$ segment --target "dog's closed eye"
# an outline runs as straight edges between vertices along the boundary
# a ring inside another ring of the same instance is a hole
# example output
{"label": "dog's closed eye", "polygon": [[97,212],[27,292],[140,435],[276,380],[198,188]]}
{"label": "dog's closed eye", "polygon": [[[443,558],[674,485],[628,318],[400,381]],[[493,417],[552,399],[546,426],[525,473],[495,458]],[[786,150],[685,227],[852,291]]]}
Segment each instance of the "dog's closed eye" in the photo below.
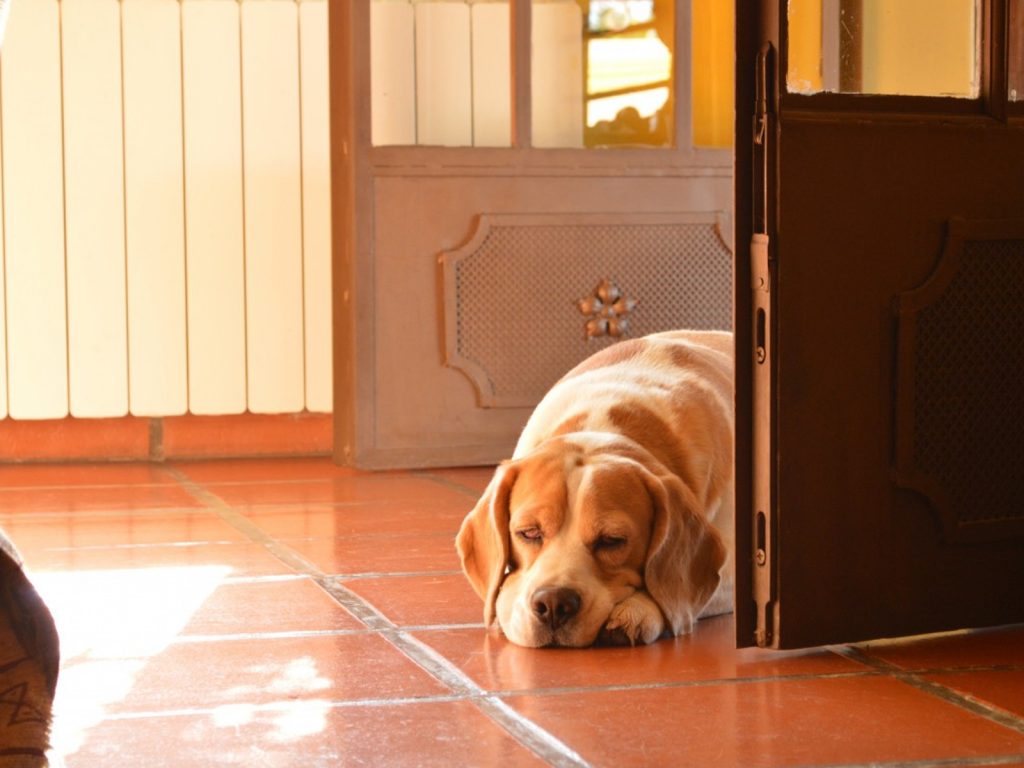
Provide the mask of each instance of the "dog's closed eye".
{"label": "dog's closed eye", "polygon": [[518,538],[529,543],[537,544],[541,543],[543,536],[541,529],[536,526],[529,527],[517,530],[516,534]]}
{"label": "dog's closed eye", "polygon": [[594,551],[607,551],[620,549],[627,544],[627,540],[625,536],[609,535],[600,535],[591,546]]}

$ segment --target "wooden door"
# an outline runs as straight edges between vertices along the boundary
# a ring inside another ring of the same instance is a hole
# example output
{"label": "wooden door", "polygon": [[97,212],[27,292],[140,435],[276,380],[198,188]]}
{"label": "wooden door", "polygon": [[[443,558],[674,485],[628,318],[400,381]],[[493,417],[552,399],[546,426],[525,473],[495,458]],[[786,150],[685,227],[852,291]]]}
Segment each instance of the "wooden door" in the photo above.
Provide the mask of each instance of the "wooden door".
{"label": "wooden door", "polygon": [[1024,312],[1024,121],[1020,46],[1024,4],[1016,0],[921,2],[766,0],[738,15],[737,160],[736,204],[738,256],[751,267],[737,272],[738,423],[740,427],[738,552],[738,643],[784,648],[1024,621]]}
{"label": "wooden door", "polygon": [[[575,362],[620,337],[676,327],[727,328],[731,325],[732,7],[703,0],[520,0],[488,2],[416,0],[357,0],[332,4],[330,13],[335,260],[336,458],[363,468],[493,463],[508,456],[533,403]],[[607,46],[635,49],[634,68],[615,67]],[[599,316],[597,297],[614,317]]]}

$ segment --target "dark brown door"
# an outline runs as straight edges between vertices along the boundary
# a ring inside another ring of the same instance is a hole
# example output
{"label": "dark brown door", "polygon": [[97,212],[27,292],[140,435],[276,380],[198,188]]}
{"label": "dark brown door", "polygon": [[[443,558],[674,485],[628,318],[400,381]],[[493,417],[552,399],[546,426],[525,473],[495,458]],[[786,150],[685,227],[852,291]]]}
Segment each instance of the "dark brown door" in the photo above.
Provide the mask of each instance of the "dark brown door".
{"label": "dark brown door", "polygon": [[1024,120],[1019,27],[1024,24],[1023,0],[886,3],[866,0],[763,0],[738,4],[736,236],[737,247],[738,601],[738,643],[784,648],[1024,621]]}

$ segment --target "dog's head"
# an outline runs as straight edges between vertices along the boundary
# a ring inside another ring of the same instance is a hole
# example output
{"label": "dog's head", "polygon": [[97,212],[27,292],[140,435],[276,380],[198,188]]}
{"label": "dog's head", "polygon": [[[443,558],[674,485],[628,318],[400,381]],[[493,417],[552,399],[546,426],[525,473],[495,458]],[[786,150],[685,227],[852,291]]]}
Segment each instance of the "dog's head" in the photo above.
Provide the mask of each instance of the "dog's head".
{"label": "dog's head", "polygon": [[501,465],[475,508],[467,515],[456,540],[465,573],[484,602],[484,618],[488,627],[496,617],[508,639],[523,646],[588,646],[596,640],[614,606],[644,588],[657,603],[672,634],[684,633],[718,586],[720,568],[725,558],[725,547],[686,486],[632,442],[603,440],[589,444],[587,439],[574,435],[551,439],[529,455]]}

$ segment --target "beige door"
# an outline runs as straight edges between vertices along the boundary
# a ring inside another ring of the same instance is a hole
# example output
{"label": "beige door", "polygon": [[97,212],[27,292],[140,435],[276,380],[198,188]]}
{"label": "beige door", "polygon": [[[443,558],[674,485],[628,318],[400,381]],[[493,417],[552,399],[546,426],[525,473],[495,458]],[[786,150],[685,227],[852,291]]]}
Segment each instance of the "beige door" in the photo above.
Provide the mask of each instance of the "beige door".
{"label": "beige door", "polygon": [[562,373],[582,358],[618,338],[675,327],[726,328],[731,326],[732,82],[732,12],[730,4],[693,0],[497,0],[352,0],[330,8],[335,257],[334,261],[336,458],[365,468],[490,463],[508,456],[532,405]]}
{"label": "beige door", "polygon": [[738,16],[737,237],[751,270],[737,271],[738,401],[737,629],[739,643],[786,648],[1024,621],[1024,402],[1020,382],[1024,353],[1024,72],[1021,55],[1024,4],[1019,0],[841,0],[762,0]]}

